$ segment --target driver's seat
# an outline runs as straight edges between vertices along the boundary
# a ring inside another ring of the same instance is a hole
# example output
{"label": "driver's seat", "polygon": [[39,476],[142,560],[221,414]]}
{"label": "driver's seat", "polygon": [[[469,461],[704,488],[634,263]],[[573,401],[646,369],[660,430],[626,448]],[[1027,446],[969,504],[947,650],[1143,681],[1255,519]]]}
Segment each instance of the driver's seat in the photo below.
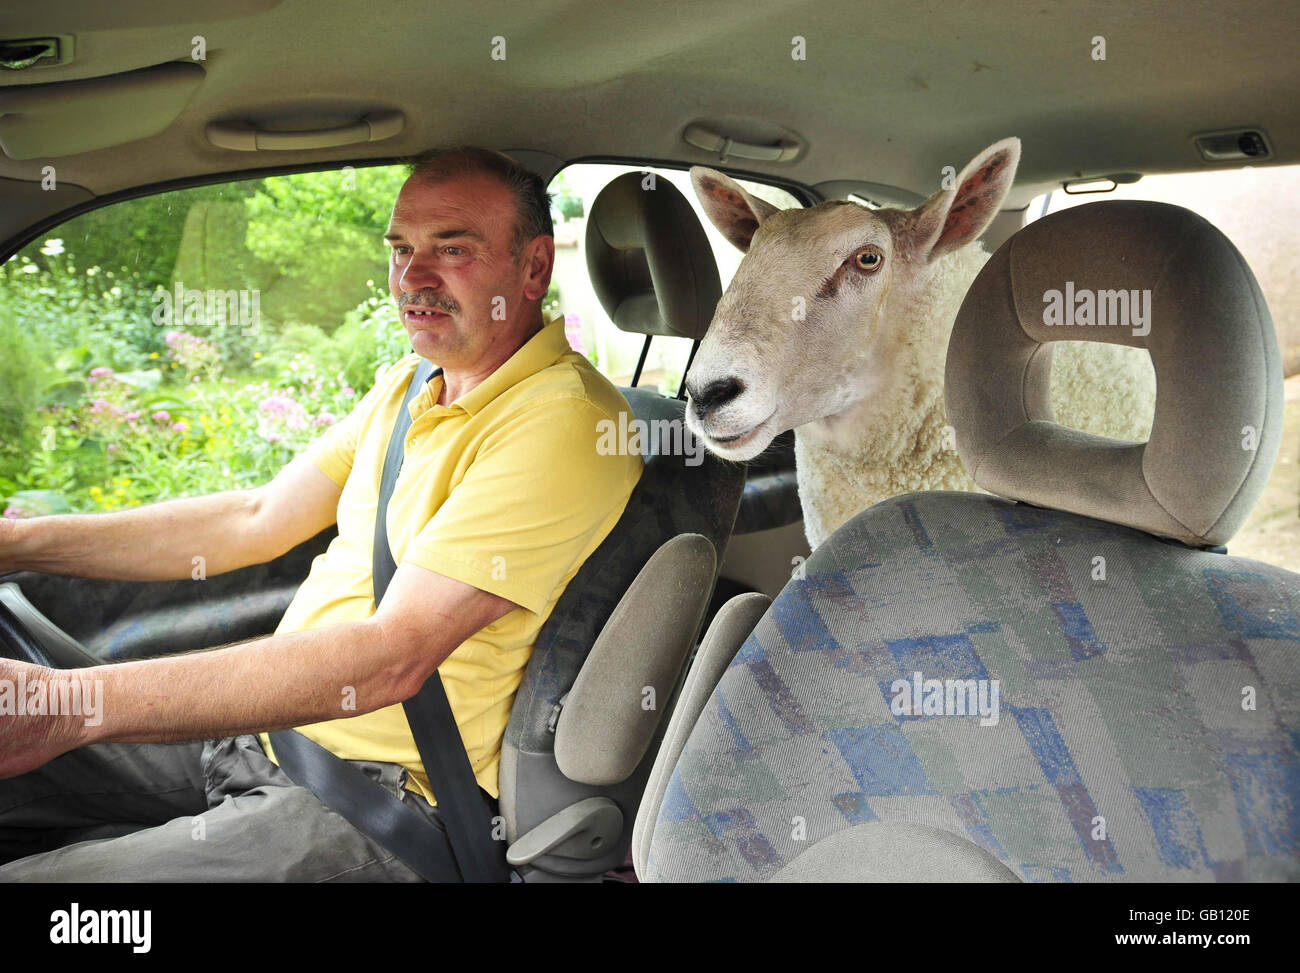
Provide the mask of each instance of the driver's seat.
{"label": "driver's seat", "polygon": [[[633,414],[648,429],[676,429],[677,436],[644,436],[641,445],[645,468],[619,522],[573,578],[539,633],[507,725],[500,763],[500,805],[509,840],[508,861],[529,882],[591,880],[626,862],[634,820],[677,687],[683,677],[741,501],[746,467],[716,458],[688,440],[682,402],[646,387],[620,388]],[[719,276],[705,232],[686,198],[665,180],[652,190],[643,187],[639,173],[614,178],[597,196],[590,209],[586,238],[588,270],[603,308],[620,329],[632,333],[702,339],[721,294]]]}

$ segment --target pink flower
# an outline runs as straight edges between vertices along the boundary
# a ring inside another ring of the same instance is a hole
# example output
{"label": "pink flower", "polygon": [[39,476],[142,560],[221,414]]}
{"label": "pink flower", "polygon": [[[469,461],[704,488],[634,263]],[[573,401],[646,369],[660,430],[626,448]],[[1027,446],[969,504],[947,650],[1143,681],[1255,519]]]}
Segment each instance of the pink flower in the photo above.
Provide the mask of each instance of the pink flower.
{"label": "pink flower", "polygon": [[10,505],[3,511],[3,517],[11,519],[19,519],[26,516],[26,512],[16,505]]}
{"label": "pink flower", "polygon": [[165,338],[165,342],[169,345],[173,344],[180,336],[180,331],[172,330],[166,333]]}
{"label": "pink flower", "polygon": [[141,413],[138,411],[132,411],[130,412],[126,412],[123,417],[127,422],[133,422],[137,420],[141,417]]}
{"label": "pink flower", "polygon": [[110,376],[114,374],[114,372],[112,368],[102,366],[91,369],[89,374],[92,379],[95,379],[106,376]]}
{"label": "pink flower", "polygon": [[188,431],[189,427],[187,423],[183,421],[178,421],[172,425],[172,431],[183,432]]}
{"label": "pink flower", "polygon": [[166,422],[170,421],[170,414],[166,411],[159,410],[152,414],[151,418],[158,422]]}
{"label": "pink flower", "polygon": [[564,315],[566,340],[574,351],[585,355],[586,351],[584,343],[580,316],[573,313]]}
{"label": "pink flower", "polygon": [[109,444],[107,447],[107,452],[110,454],[117,452],[119,448],[117,444]]}
{"label": "pink flower", "polygon": [[283,416],[301,411],[301,405],[285,394],[278,393],[267,397],[259,405],[259,410],[272,415]]}

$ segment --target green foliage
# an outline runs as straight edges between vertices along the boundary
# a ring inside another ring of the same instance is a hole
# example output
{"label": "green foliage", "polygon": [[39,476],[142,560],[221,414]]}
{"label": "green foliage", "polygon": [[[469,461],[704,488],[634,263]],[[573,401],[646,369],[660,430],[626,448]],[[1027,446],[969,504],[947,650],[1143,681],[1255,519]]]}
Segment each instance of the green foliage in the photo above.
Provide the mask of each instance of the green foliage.
{"label": "green foliage", "polygon": [[84,345],[93,349],[97,362],[124,369],[141,366],[151,352],[164,350],[163,335],[151,321],[152,302],[149,293],[140,291],[136,280],[123,280],[114,272],[95,266],[80,268],[71,256],[47,257],[44,267],[23,256],[15,256],[0,267],[0,300],[15,327],[52,358],[62,349]]}
{"label": "green foliage", "polygon": [[365,393],[373,386],[377,373],[411,352],[409,337],[399,317],[395,304],[387,292],[375,287],[369,297],[345,318],[345,323],[334,333],[333,342],[338,351],[343,377],[353,386]]}
{"label": "green foliage", "polygon": [[300,353],[263,380],[240,380],[211,371],[163,382],[161,369],[119,374],[100,367],[83,376],[85,392],[73,403],[43,406],[33,412],[41,434],[30,437],[22,452],[0,454],[0,495],[5,517],[26,517],[67,510],[111,510],[172,497],[264,484],[315,438],[348,413],[362,394],[339,378],[323,373],[305,353]]}
{"label": "green foliage", "polygon": [[[33,516],[64,511],[109,510],[162,499],[264,483],[353,407],[383,369],[410,352],[408,336],[382,283],[386,275],[382,235],[404,174],[397,166],[366,170],[314,173],[174,192],[125,202],[74,219],[0,265],[0,504],[4,516]],[[185,291],[209,291],[257,293],[261,314],[250,334],[241,321],[186,320]],[[544,302],[549,312],[559,303],[554,285]]]}
{"label": "green foliage", "polygon": [[245,245],[249,254],[278,272],[279,278],[263,297],[263,312],[274,322],[311,324],[331,332],[345,312],[367,297],[366,280],[382,279],[386,274],[386,254],[382,239],[388,225],[392,206],[406,175],[398,166],[297,174],[265,181],[257,193],[244,201],[246,222]]}
{"label": "green foliage", "polygon": [[4,348],[4,354],[0,356],[0,450],[11,450],[19,451],[27,445],[29,423],[39,403],[40,382],[44,367],[31,340],[15,324],[12,310],[0,303],[0,348]]}
{"label": "green foliage", "polygon": [[[227,201],[198,201],[186,214],[184,231],[173,270],[163,293],[153,295],[157,302],[167,301],[172,319],[160,323],[164,330],[180,329],[202,334],[216,344],[228,365],[242,369],[251,365],[255,348],[243,331],[259,329],[270,322],[265,319],[266,296],[282,277],[274,266],[256,257],[244,244],[249,225],[243,200]],[[206,296],[209,291],[234,294],[245,310],[258,312],[259,318],[250,325],[223,307],[209,316]],[[186,320],[184,294],[190,291],[203,292],[202,322]],[[178,284],[182,295],[180,307],[175,302]]]}
{"label": "green foliage", "polygon": [[0,440],[0,508],[7,517],[23,517],[63,511],[111,510],[168,498],[266,483],[314,439],[347,414],[383,370],[411,350],[391,299],[374,287],[370,296],[351,312],[332,336],[308,324],[288,327],[268,355],[257,354],[252,372],[238,378],[226,372],[208,340],[183,332],[172,332],[164,355],[147,367],[122,372],[94,363],[98,357],[89,345],[63,349],[53,364],[43,365],[0,308],[0,336],[14,351],[0,362],[0,423],[10,423],[16,431]]}
{"label": "green foliage", "polygon": [[559,312],[561,299],[560,292],[557,284],[552,281],[543,300],[541,309],[544,315],[552,315]]}
{"label": "green foliage", "polygon": [[[260,181],[246,181],[177,191],[139,198],[94,210],[70,220],[51,235],[59,238],[80,267],[96,267],[148,294],[156,285],[169,283],[183,234],[188,210],[197,203],[208,201],[239,201],[257,191]],[[42,237],[18,252],[46,271],[58,261],[42,253],[44,242]]]}
{"label": "green foliage", "polygon": [[331,263],[361,248],[382,253],[382,237],[387,227],[394,201],[405,177],[397,166],[360,170],[348,169],[296,174],[263,181],[256,193],[245,201],[249,224],[247,243],[249,250],[260,259],[274,265],[285,275],[320,274],[321,262]]}
{"label": "green foliage", "polygon": [[555,205],[564,220],[568,220],[580,218],[584,215],[584,204],[582,198],[578,196],[558,196],[555,201]]}

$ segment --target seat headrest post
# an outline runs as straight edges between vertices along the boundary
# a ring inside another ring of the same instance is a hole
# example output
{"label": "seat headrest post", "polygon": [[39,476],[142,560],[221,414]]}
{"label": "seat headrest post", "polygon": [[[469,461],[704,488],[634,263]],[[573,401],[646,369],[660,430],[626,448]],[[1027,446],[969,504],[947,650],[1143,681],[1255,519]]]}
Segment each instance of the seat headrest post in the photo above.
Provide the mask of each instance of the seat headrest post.
{"label": "seat headrest post", "polygon": [[637,386],[646,360],[653,336],[651,335],[646,335],[630,384],[633,388]]}

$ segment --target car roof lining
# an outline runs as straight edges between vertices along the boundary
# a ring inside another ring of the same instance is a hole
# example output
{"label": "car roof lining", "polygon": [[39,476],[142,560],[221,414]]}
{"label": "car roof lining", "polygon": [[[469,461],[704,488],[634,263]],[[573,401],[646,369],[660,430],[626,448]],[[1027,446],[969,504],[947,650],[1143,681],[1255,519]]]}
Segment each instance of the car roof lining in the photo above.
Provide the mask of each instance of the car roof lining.
{"label": "car roof lining", "polygon": [[[1003,0],[994,8],[962,2],[941,7],[838,0],[759,0],[738,4],[595,5],[577,0],[537,0],[527,5],[486,3],[435,10],[416,0],[360,5],[344,0],[243,0],[223,6],[189,0],[160,9],[152,0],[119,0],[108,19],[97,0],[69,0],[57,8],[28,6],[0,13],[0,38],[75,34],[77,58],[72,63],[0,74],[0,96],[11,87],[109,76],[191,56],[193,38],[205,38],[204,79],[172,125],[148,138],[55,159],[0,160],[0,179],[36,181],[54,164],[60,182],[99,195],[263,167],[268,172],[377,162],[453,142],[527,147],[559,159],[629,158],[730,168],[680,140],[684,125],[700,117],[743,116],[798,132],[805,148],[792,164],[743,162],[754,178],[788,180],[807,187],[830,180],[867,180],[926,197],[937,188],[945,165],[958,169],[992,140],[1017,134],[1025,147],[1010,209],[1066,179],[1122,171],[1153,173],[1204,169],[1189,137],[1195,132],[1252,125],[1268,132],[1278,164],[1300,162],[1300,60],[1293,55],[1300,8],[1287,0],[1200,3],[1160,0],[1136,8],[1124,0],[1106,0],[1080,7],[1051,0]],[[214,147],[204,134],[209,121],[253,120],[269,128],[300,129],[381,110],[402,110],[408,122],[400,135],[382,142],[307,151],[241,153]],[[1093,35],[1107,38],[1107,61],[1090,57]],[[807,61],[790,57],[794,37],[806,39]],[[490,43],[503,36],[506,58],[493,61]],[[0,237],[20,229],[8,218]]]}
{"label": "car roof lining", "polygon": [[[71,194],[58,197],[63,206],[53,211],[48,210],[51,194],[42,192],[38,183],[0,178],[0,199],[5,201],[7,209],[0,217],[0,234],[12,228],[12,236],[0,238],[0,262],[49,231],[87,212],[145,196],[215,185],[352,166],[359,168],[407,164],[410,157],[388,157],[375,159],[363,158],[324,163],[308,163],[213,173],[172,180],[164,183],[132,187],[104,196],[97,196],[81,186],[61,185]],[[673,161],[635,159],[613,156],[580,158],[536,168],[548,182],[563,169],[576,165],[589,164],[685,170],[689,164]],[[760,182],[783,189],[805,205],[814,205],[822,199],[815,188],[766,174],[720,167],[735,178]],[[539,155],[525,150],[503,149],[514,157]]]}

